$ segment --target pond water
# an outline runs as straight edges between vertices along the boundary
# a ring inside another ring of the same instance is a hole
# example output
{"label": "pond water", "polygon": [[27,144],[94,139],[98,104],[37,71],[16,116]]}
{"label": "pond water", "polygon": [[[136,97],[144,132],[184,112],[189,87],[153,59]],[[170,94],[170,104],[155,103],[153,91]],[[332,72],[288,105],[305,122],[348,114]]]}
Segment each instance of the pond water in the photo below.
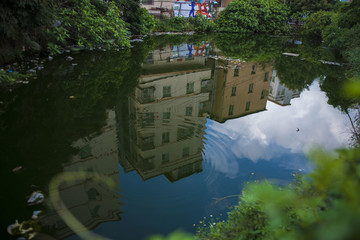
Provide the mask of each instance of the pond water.
{"label": "pond water", "polygon": [[[206,219],[226,220],[226,212],[236,203],[245,183],[264,179],[282,185],[289,184],[295,171],[309,172],[312,168],[307,155],[313,147],[320,146],[329,150],[348,146],[353,136],[349,119],[352,115],[351,102],[343,97],[339,87],[345,73],[334,51],[307,40],[261,36],[243,37],[226,35],[212,36],[150,36],[142,42],[134,42],[133,48],[114,52],[98,51],[85,51],[77,54],[67,53],[46,62],[36,79],[1,95],[2,110],[0,134],[1,180],[1,212],[2,240],[11,236],[4,230],[9,224],[30,219],[35,209],[44,211],[39,221],[44,233],[58,239],[80,239],[60,216],[64,209],[56,209],[49,196],[52,191],[59,192],[61,199],[69,210],[85,227],[102,236],[112,239],[143,239],[154,234],[167,234],[179,228],[195,234],[198,223]],[[33,191],[41,191],[45,196],[45,202],[27,207],[27,200]],[[63,177],[63,183],[49,191],[49,184],[56,175]],[[103,181],[110,179],[116,185],[112,189]],[[78,177],[73,181],[69,181],[69,176]],[[348,115],[338,109],[348,109]],[[79,172],[86,173],[86,177],[80,177]],[[100,175],[100,180],[94,178],[95,173]],[[73,61],[65,60],[71,54]]]}

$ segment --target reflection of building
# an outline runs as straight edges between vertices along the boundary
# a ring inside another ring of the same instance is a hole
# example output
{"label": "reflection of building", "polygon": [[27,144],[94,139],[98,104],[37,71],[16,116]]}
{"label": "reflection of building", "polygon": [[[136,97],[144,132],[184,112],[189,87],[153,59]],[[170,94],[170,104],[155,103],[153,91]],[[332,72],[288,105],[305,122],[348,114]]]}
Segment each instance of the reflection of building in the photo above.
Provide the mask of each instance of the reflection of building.
{"label": "reflection of building", "polygon": [[179,57],[174,55],[172,50],[168,48],[162,51],[155,51],[151,56],[152,61],[147,60],[143,67],[144,71],[134,95],[129,97],[128,106],[118,106],[117,111],[118,132],[120,155],[120,163],[127,172],[135,169],[144,180],[163,174],[172,182],[202,170],[202,149],[206,118],[201,115],[202,102],[208,101],[210,96],[209,92],[205,91],[207,82],[211,79],[211,69],[206,66],[205,58],[194,56],[178,62]]}
{"label": "reflection of building", "polygon": [[269,88],[271,75],[271,66],[264,67],[254,62],[246,62],[222,60],[215,60],[215,69],[214,73],[215,77],[214,91],[213,96],[211,114],[214,119],[219,122],[225,122],[227,119],[236,118],[253,113],[265,110]]}
{"label": "reflection of building", "polygon": [[276,70],[273,70],[270,87],[268,99],[271,101],[283,106],[290,105],[291,99],[296,98],[297,98],[301,95],[298,91],[294,91],[290,90],[284,85],[280,83],[280,80],[276,73]]}
{"label": "reflection of building", "polygon": [[[91,178],[69,183],[64,183],[59,188],[61,198],[66,206],[75,217],[88,229],[92,229],[101,223],[111,221],[117,221],[121,219],[120,214],[120,208],[121,204],[119,200],[118,189],[113,189],[107,188],[105,182],[95,181]],[[110,178],[115,182],[117,187],[119,186],[119,177],[118,156],[116,142],[115,115],[115,111],[109,111],[108,116],[107,125],[102,128],[100,132],[86,138],[77,140],[72,146],[80,149],[79,155],[73,156],[72,161],[64,166],[64,172],[74,172],[74,174],[79,171],[93,172]],[[68,227],[55,211],[50,212],[40,220],[47,226],[56,228],[55,239],[63,239],[75,233]]]}

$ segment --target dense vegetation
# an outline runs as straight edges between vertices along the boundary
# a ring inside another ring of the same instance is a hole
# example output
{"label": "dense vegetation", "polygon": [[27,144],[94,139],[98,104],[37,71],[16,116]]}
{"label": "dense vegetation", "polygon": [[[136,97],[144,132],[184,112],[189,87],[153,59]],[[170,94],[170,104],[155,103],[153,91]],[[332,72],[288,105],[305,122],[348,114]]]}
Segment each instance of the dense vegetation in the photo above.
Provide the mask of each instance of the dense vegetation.
{"label": "dense vegetation", "polygon": [[218,31],[227,32],[235,32],[246,33],[250,32],[255,33],[271,33],[278,32],[284,28],[288,18],[289,12],[288,7],[277,0],[234,0],[220,13],[216,22],[217,24]]}
{"label": "dense vegetation", "polygon": [[149,32],[154,26],[154,18],[144,9],[140,8],[140,3],[135,0],[116,0],[112,1],[94,0],[37,0],[33,1],[21,0],[17,1],[5,0],[0,2],[0,64],[13,61],[19,57],[23,57],[26,53],[31,54],[39,52],[44,52],[59,53],[65,46],[75,45],[79,47],[88,47],[101,46],[105,48],[125,47],[129,45],[129,41],[130,33],[135,34],[144,34]]}

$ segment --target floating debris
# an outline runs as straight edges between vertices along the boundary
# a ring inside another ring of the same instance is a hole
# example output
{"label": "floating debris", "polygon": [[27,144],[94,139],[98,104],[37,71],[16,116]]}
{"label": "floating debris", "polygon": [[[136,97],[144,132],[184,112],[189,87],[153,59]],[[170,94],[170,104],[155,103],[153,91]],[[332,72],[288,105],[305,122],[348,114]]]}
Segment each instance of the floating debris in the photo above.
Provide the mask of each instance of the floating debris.
{"label": "floating debris", "polygon": [[291,56],[297,57],[300,55],[295,53],[290,53],[284,52],[286,53],[282,53],[282,55]]}
{"label": "floating debris", "polygon": [[23,167],[22,166],[19,166],[15,167],[13,170],[12,168],[12,172],[16,173],[21,171],[22,169],[23,171]]}
{"label": "floating debris", "polygon": [[72,61],[74,58],[70,56],[69,56],[65,59],[68,61]]}
{"label": "floating debris", "polygon": [[79,65],[76,63],[72,63],[72,67],[73,66]]}
{"label": "floating debris", "polygon": [[70,99],[75,99],[75,96],[69,96]]}
{"label": "floating debris", "polygon": [[53,58],[52,56],[48,56],[48,60],[50,61],[54,59]]}
{"label": "floating debris", "polygon": [[33,211],[32,219],[36,220],[42,212],[41,210],[35,210],[37,211]]}
{"label": "floating debris", "polygon": [[44,194],[40,191],[36,191],[34,192],[33,192],[27,202],[29,206],[39,204],[43,202],[44,200]]}

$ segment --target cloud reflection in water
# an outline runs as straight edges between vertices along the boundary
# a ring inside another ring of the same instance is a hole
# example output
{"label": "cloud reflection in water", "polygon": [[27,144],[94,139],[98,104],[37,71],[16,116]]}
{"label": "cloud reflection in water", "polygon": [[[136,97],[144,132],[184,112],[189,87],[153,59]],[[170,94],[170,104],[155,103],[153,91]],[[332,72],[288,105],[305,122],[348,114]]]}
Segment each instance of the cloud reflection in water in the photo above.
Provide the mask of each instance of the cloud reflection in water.
{"label": "cloud reflection in water", "polygon": [[[321,90],[316,80],[309,90],[305,90],[298,99],[293,99],[290,106],[281,106],[269,101],[267,103],[267,111],[265,111],[240,118],[229,120],[222,124],[209,119],[207,123],[207,132],[204,155],[206,159],[216,171],[223,173],[230,178],[234,178],[241,174],[239,171],[239,165],[241,161],[248,159],[255,163],[262,160],[275,161],[277,165],[291,169],[300,167],[305,168],[309,168],[305,156],[312,147],[317,146],[330,150],[346,146],[349,142],[351,134],[349,121],[347,116],[327,103],[327,97]],[[299,131],[295,130],[299,127]]]}

